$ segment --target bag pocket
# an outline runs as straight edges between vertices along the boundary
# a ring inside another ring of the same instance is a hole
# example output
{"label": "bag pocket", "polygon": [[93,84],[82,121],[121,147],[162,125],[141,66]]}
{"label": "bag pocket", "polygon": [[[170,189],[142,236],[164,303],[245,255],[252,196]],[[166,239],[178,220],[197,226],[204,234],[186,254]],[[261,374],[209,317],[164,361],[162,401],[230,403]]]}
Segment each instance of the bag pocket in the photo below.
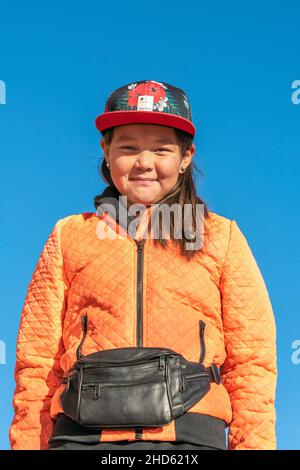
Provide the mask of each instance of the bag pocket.
{"label": "bag pocket", "polygon": [[185,412],[189,409],[196,403],[202,399],[209,391],[211,387],[210,382],[209,376],[208,372],[203,371],[203,372],[196,373],[188,375],[184,373],[181,378],[181,385],[182,399]]}
{"label": "bag pocket", "polygon": [[148,427],[159,427],[165,425],[172,419],[171,410],[166,383],[164,377],[143,383],[115,383],[109,384],[93,383],[81,385],[81,397],[78,418],[80,424],[87,427],[120,428],[139,426]]}

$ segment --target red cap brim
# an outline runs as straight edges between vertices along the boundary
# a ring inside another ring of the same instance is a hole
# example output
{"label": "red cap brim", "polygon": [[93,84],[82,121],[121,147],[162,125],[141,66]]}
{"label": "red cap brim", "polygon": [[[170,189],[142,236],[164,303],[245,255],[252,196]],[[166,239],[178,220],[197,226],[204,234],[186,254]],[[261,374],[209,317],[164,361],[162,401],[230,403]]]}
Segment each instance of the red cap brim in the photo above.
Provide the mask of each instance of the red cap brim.
{"label": "red cap brim", "polygon": [[167,113],[151,111],[110,111],[112,112],[107,112],[100,115],[96,118],[95,122],[97,129],[101,132],[107,128],[129,124],[136,124],[140,123],[161,125],[176,128],[186,132],[194,136],[196,132],[195,126],[188,120],[180,116],[168,114]]}

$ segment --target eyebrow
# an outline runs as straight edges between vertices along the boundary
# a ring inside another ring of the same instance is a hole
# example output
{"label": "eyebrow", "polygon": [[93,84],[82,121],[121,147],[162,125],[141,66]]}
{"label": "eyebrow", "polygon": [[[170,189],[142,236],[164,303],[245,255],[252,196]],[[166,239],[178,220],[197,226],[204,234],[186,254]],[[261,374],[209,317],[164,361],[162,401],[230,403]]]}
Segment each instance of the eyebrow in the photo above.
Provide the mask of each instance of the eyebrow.
{"label": "eyebrow", "polygon": [[[158,138],[155,142],[155,143],[166,144],[173,144],[174,146],[175,142],[170,138],[166,137],[164,138]],[[128,140],[136,140],[134,139],[136,138],[125,135],[121,135],[114,141],[117,143]]]}

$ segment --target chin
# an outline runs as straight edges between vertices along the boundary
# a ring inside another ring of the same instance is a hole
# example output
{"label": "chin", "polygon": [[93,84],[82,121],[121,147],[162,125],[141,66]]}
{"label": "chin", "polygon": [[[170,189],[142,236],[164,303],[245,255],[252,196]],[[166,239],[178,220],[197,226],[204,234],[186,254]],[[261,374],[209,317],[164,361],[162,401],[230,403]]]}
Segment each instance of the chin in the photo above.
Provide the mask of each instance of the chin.
{"label": "chin", "polygon": [[127,198],[134,202],[132,203],[147,205],[145,206],[149,205],[154,204],[155,197],[151,198],[147,198],[147,200],[145,197],[134,194],[134,195],[131,196],[133,197],[129,197]]}
{"label": "chin", "polygon": [[153,201],[145,200],[135,200],[135,202],[133,203],[137,204],[141,204],[145,206],[150,206],[151,204],[155,204],[154,203]]}

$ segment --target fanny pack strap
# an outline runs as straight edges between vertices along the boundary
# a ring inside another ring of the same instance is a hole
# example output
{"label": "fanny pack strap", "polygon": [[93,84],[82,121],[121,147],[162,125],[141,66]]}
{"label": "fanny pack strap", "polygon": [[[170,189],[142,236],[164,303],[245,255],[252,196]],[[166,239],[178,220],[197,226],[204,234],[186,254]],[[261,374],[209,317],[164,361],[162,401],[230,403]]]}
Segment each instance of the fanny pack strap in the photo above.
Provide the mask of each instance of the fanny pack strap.
{"label": "fanny pack strap", "polygon": [[221,379],[220,374],[218,367],[215,363],[212,363],[211,366],[207,367],[208,372],[210,377],[210,381],[213,382],[217,382],[215,383],[219,384],[221,383]]}

